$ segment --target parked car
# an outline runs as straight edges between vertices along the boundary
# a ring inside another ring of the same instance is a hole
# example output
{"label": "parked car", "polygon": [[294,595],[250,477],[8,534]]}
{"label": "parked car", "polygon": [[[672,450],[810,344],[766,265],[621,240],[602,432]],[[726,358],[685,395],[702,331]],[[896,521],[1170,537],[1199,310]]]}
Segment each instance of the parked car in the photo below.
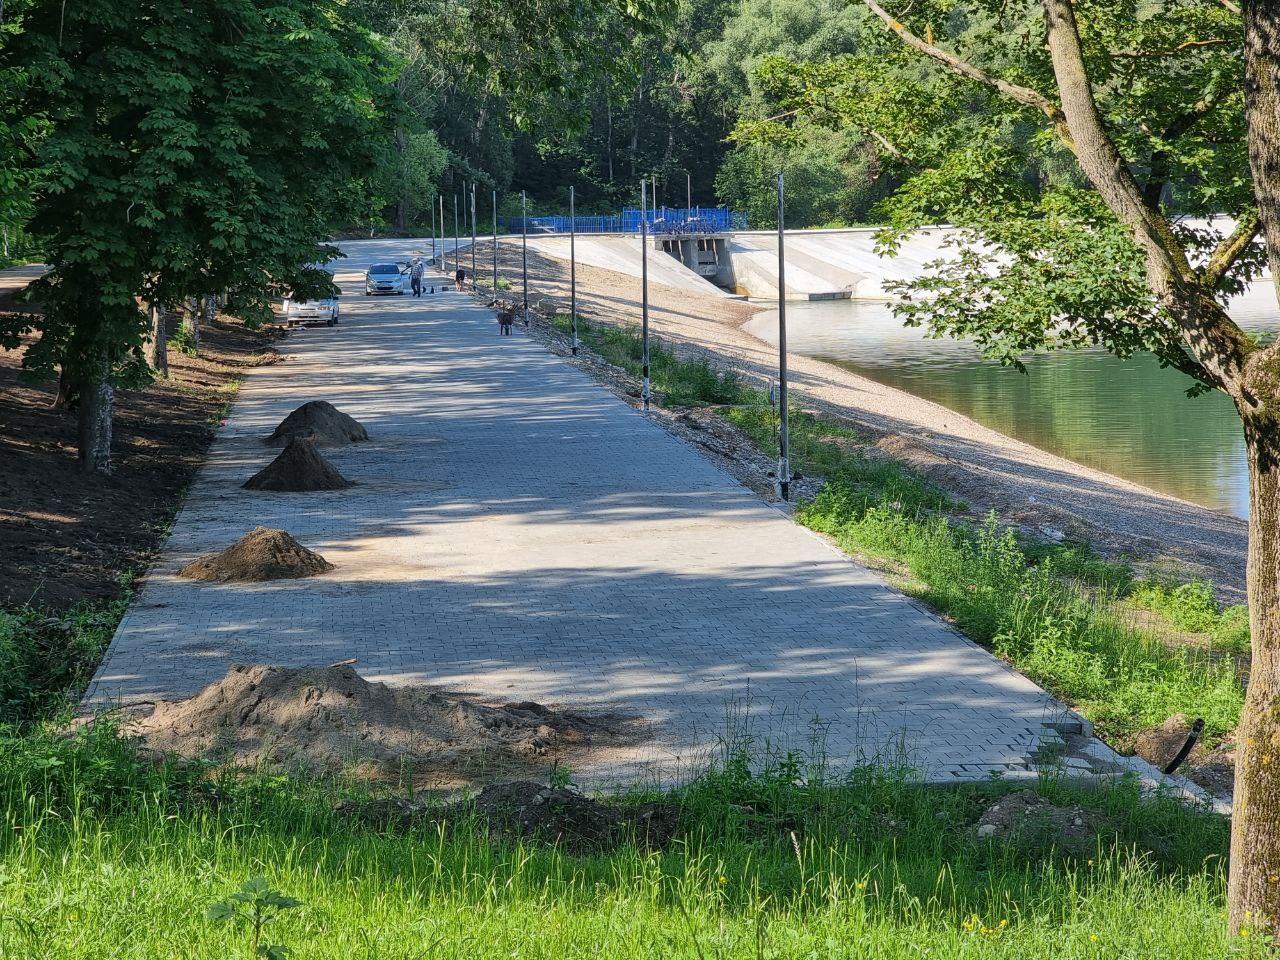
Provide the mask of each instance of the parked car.
{"label": "parked car", "polygon": [[405,274],[400,265],[395,263],[383,263],[370,266],[366,272],[365,285],[365,295],[386,294],[403,295],[405,291]]}
{"label": "parked car", "polygon": [[337,325],[339,318],[339,308],[338,299],[336,295],[325,298],[305,300],[288,297],[283,302],[283,317],[287,325],[309,321],[323,321],[329,326]]}

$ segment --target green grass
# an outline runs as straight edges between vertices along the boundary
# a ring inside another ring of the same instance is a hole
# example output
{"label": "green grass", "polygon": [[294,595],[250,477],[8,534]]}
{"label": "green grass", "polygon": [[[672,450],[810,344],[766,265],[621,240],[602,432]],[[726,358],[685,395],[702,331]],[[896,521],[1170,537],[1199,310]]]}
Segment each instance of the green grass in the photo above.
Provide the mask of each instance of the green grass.
{"label": "green grass", "polygon": [[[651,336],[649,342],[650,375],[652,388],[660,394],[667,405],[680,406],[741,403],[749,393],[733,372],[721,372],[705,360],[681,360],[657,338]],[[625,369],[632,377],[642,377],[643,346],[641,336],[631,330],[589,323],[579,318],[578,332],[581,343],[608,362]],[[551,320],[554,327],[566,335],[572,332],[571,316],[561,312]]]}
{"label": "green grass", "polygon": [[834,780],[790,757],[753,774],[740,754],[678,795],[685,813],[675,843],[662,852],[625,847],[583,857],[537,842],[495,841],[477,824],[423,825],[408,832],[371,827],[333,811],[336,786],[262,776],[243,781],[201,779],[196,772],[141,761],[105,727],[66,741],[34,735],[0,744],[0,800],[11,827],[0,835],[0,956],[39,960],[167,959],[230,960],[249,956],[246,930],[209,919],[206,910],[260,875],[270,888],[302,902],[265,928],[265,940],[289,947],[294,958],[407,960],[421,958],[689,958],[1053,958],[1188,958],[1262,955],[1245,938],[1228,943],[1223,916],[1226,821],[1161,799],[1141,800],[1132,786],[1078,794],[1051,780],[1040,787],[1053,799],[1085,805],[1107,825],[1097,845],[1066,856],[1033,831],[1020,843],[978,840],[972,825],[1000,784],[938,790],[872,769]]}
{"label": "green grass", "polygon": [[126,587],[122,596],[112,601],[80,604],[68,611],[56,613],[28,606],[9,610],[0,609],[0,722],[27,724],[62,710],[73,696],[87,683],[100,660],[129,601],[130,592]]}
{"label": "green grass", "polygon": [[[1244,695],[1231,663],[1213,659],[1204,651],[1170,647],[1157,637],[1131,627],[1116,613],[1109,598],[1081,588],[1076,581],[1082,571],[1078,558],[1069,557],[1061,569],[1051,553],[1034,563],[1010,531],[1002,532],[993,518],[976,530],[936,514],[912,511],[890,487],[876,501],[857,476],[836,475],[815,499],[798,511],[802,523],[831,536],[845,550],[890,559],[906,568],[910,588],[934,608],[951,617],[962,631],[1007,659],[1022,672],[1080,708],[1106,736],[1121,738],[1179,713],[1205,718],[1208,738],[1219,738],[1236,727]],[[1111,575],[1090,564],[1084,572],[1105,579]]]}
{"label": "green grass", "polygon": [[1247,606],[1242,605],[1222,606],[1217,601],[1211,584],[1203,581],[1180,583],[1168,580],[1146,579],[1134,585],[1127,598],[1134,606],[1160,614],[1178,629],[1208,636],[1215,645],[1221,648],[1239,652],[1247,651],[1250,646],[1250,632]]}

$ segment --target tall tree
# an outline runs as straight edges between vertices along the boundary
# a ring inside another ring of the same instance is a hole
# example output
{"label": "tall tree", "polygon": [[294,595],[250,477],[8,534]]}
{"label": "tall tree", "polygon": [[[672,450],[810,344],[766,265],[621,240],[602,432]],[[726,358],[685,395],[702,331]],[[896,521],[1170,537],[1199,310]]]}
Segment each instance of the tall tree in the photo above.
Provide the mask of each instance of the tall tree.
{"label": "tall tree", "polygon": [[[765,69],[779,105],[830,123],[848,124],[871,134],[907,179],[887,207],[895,222],[886,244],[922,223],[947,219],[962,227],[963,251],[901,289],[900,314],[939,333],[973,337],[991,356],[1014,363],[1022,350],[1100,344],[1122,356],[1147,349],[1193,378],[1193,390],[1219,390],[1232,398],[1241,419],[1249,461],[1251,497],[1248,579],[1253,658],[1245,710],[1239,729],[1229,902],[1231,928],[1276,928],[1280,901],[1280,652],[1280,343],[1262,344],[1231,319],[1228,300],[1264,262],[1258,231],[1265,231],[1272,276],[1280,279],[1280,7],[1260,0],[1233,1],[1169,0],[1141,7],[1126,0],[1043,0],[1037,9],[981,1],[913,3],[891,13],[876,0],[862,0],[883,40],[864,56],[802,66],[776,62]],[[1179,221],[1179,214],[1229,214],[1220,227],[1199,228]]]}
{"label": "tall tree", "polygon": [[[59,366],[79,397],[80,458],[88,471],[109,473],[112,389],[147,378],[142,346],[149,330],[144,303],[162,309],[215,290],[227,293],[229,310],[249,318],[270,317],[270,297],[284,286],[311,287],[323,279],[306,266],[320,256],[317,245],[334,225],[352,220],[370,202],[369,179],[384,157],[391,80],[380,44],[344,18],[340,0],[216,0],[197,9],[179,0],[87,0],[75,4],[30,0],[23,29],[0,52],[0,72],[20,72],[27,79],[18,109],[43,123],[39,140],[27,154],[25,169],[36,179],[28,227],[41,244],[51,271],[39,282],[46,311],[34,324],[39,337],[23,356],[28,371],[46,375]],[[10,326],[0,336],[13,346],[24,331]]]}

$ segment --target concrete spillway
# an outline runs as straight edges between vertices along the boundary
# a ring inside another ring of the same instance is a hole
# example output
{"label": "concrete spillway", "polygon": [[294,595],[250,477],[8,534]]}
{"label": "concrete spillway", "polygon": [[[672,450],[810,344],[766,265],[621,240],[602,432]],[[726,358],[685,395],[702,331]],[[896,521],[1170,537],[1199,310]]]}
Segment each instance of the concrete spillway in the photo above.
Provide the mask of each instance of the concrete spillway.
{"label": "concrete spillway", "polygon": [[[639,280],[641,273],[641,240],[635,236],[599,235],[583,235],[576,239],[575,254],[579,263],[630,275]],[[673,256],[651,246],[648,259],[649,278],[651,282],[705,296],[725,297],[733,295],[696,273]],[[570,238],[562,235],[529,237],[528,244],[531,250],[562,260],[569,260]]]}
{"label": "concrete spillway", "polygon": [[[807,300],[844,298],[886,300],[885,281],[918,277],[925,264],[946,254],[941,242],[953,231],[943,228],[923,230],[910,237],[892,258],[875,253],[873,228],[791,231],[786,234],[786,298]],[[649,256],[650,281],[705,296],[744,296],[763,299],[777,299],[777,233],[758,230],[714,238],[719,269],[712,280],[691,268],[678,257],[690,255],[679,243],[663,237],[653,238]],[[576,239],[577,262],[639,277],[641,270],[641,240],[636,236],[584,235]],[[529,237],[530,249],[564,261],[569,258],[569,237],[560,235]]]}
{"label": "concrete spillway", "polygon": [[[786,234],[786,299],[853,299],[890,300],[884,282],[919,277],[926,264],[947,255],[942,242],[955,231],[945,228],[924,229],[913,234],[891,258],[875,253],[875,228],[855,228],[847,229],[790,231]],[[777,299],[778,291],[777,232],[736,233],[728,239],[728,259],[733,271],[732,286],[739,292],[754,298]]]}

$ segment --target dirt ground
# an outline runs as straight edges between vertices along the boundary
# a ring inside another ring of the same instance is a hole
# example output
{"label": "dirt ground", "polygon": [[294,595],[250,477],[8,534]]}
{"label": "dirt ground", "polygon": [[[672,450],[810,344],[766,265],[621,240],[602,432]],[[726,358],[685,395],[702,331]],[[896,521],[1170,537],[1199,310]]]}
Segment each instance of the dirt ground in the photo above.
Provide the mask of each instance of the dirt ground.
{"label": "dirt ground", "polygon": [[252,332],[237,322],[219,320],[203,331],[201,356],[189,357],[175,349],[169,349],[170,378],[143,389],[118,392],[113,447],[115,474],[105,479],[80,473],[76,457],[76,422],[74,414],[52,410],[55,383],[26,384],[19,377],[23,349],[0,352],[0,605],[38,604],[61,610],[82,601],[117,596],[122,576],[143,566],[160,542],[188,484],[202,462],[220,418],[246,368],[279,359],[268,345],[281,335],[276,327]]}
{"label": "dirt ground", "polygon": [[[915,469],[981,516],[992,510],[1037,539],[1085,541],[1104,555],[1128,558],[1192,578],[1210,579],[1228,603],[1242,600],[1247,530],[1243,520],[1172,498],[1116,477],[1066,460],[992,431],[946,408],[824,362],[792,354],[789,358],[793,394],[800,402],[853,427],[869,441],[869,450]],[[773,382],[777,364],[775,348],[740,329],[763,305],[650,285],[650,333],[680,355],[706,358],[761,388]],[[579,264],[577,269],[579,313],[586,319],[608,325],[637,326],[642,312],[638,280],[610,270]],[[568,310],[568,263],[529,250],[530,306],[542,315]],[[499,294],[508,300],[522,296],[519,237],[499,242],[499,274],[513,285]],[[480,242],[476,261],[491,263],[492,243]],[[594,371],[602,380],[617,379],[618,371]]]}

